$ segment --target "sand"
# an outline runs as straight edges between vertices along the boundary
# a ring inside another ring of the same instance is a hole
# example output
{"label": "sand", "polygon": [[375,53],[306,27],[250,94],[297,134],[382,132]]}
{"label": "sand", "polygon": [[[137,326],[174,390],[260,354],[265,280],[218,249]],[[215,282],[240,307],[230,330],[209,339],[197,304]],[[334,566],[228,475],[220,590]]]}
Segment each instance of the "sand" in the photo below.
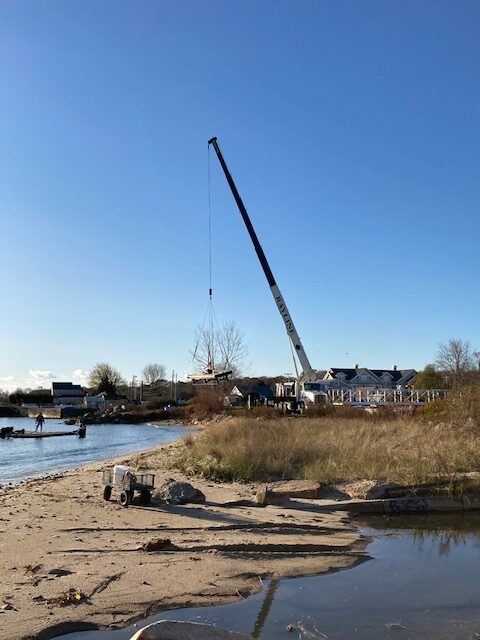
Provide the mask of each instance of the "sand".
{"label": "sand", "polygon": [[[171,459],[180,444],[175,442],[149,452],[120,457],[115,462],[151,464],[155,469],[157,487],[166,478],[190,481],[207,495],[206,505],[146,507],[135,504],[123,509],[114,498],[108,502],[103,500],[101,470],[113,463],[97,463],[53,477],[36,480],[0,490],[0,640],[48,639],[69,631],[121,627],[162,610],[184,606],[217,604],[241,598],[261,589],[263,579],[317,574],[348,568],[365,559],[365,541],[343,513],[317,507],[320,501],[298,500],[283,506],[255,507],[250,502],[259,486],[251,484],[225,484],[187,478],[171,467]],[[158,538],[171,540],[170,550],[146,552],[140,546]],[[79,595],[78,603],[60,607],[61,596],[71,589]]]}

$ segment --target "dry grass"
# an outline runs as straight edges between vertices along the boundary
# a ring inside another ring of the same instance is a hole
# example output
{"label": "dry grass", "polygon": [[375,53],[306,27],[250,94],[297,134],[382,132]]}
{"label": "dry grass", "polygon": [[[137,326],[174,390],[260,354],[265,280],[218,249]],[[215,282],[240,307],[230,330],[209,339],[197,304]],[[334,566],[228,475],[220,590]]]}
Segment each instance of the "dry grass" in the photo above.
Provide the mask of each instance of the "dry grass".
{"label": "dry grass", "polygon": [[362,479],[383,480],[407,484],[427,482],[461,472],[480,470],[480,429],[471,420],[463,425],[443,424],[436,426],[413,417],[371,416],[356,413],[347,417],[327,416],[316,418],[280,418],[274,419],[236,418],[210,426],[202,434],[186,443],[175,464],[186,472],[223,480],[257,480],[264,481],[295,478],[317,480],[326,484]]}

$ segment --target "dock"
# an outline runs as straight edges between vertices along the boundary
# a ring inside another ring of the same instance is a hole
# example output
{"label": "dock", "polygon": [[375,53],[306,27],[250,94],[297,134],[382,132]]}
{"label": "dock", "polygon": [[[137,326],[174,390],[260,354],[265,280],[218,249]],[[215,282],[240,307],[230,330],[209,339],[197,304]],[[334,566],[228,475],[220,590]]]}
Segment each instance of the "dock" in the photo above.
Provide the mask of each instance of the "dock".
{"label": "dock", "polygon": [[78,430],[73,431],[43,432],[33,432],[27,431],[23,433],[16,432],[6,435],[7,438],[39,438],[54,437],[74,435],[78,435]]}
{"label": "dock", "polygon": [[78,429],[71,431],[54,431],[50,432],[46,431],[30,431],[20,430],[16,431],[10,428],[5,427],[0,430],[0,439],[32,438],[32,439],[67,436],[74,436],[85,437],[85,429]]}

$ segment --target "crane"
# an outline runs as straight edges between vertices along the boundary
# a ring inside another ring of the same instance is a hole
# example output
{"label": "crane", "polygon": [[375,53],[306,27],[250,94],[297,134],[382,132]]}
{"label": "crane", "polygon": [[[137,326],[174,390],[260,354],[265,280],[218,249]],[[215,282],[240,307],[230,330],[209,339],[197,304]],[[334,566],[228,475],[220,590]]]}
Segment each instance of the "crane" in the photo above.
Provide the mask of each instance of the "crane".
{"label": "crane", "polygon": [[[301,378],[305,381],[313,382],[317,376],[311,365],[284,299],[277,284],[249,216],[222,154],[216,137],[212,137],[208,142],[209,146],[213,146],[231,191],[246,227],[267,280],[271,292],[283,321],[294,352],[298,358],[302,369]],[[298,383],[296,395],[298,399],[300,391]]]}

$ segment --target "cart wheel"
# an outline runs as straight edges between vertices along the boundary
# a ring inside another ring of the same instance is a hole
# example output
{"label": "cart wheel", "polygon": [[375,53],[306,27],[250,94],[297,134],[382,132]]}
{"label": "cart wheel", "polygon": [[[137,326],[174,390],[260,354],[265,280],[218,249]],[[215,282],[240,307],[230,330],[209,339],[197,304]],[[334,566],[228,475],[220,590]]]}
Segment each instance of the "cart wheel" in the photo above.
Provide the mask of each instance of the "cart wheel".
{"label": "cart wheel", "polygon": [[151,501],[151,495],[150,491],[146,490],[142,490],[140,496],[141,504],[145,505],[149,505]]}
{"label": "cart wheel", "polygon": [[105,485],[103,493],[103,496],[104,500],[109,501],[111,497],[112,491],[112,487],[109,485]]}
{"label": "cart wheel", "polygon": [[129,503],[129,493],[131,492],[123,491],[125,492],[121,492],[119,498],[119,502],[123,507],[127,507]]}

